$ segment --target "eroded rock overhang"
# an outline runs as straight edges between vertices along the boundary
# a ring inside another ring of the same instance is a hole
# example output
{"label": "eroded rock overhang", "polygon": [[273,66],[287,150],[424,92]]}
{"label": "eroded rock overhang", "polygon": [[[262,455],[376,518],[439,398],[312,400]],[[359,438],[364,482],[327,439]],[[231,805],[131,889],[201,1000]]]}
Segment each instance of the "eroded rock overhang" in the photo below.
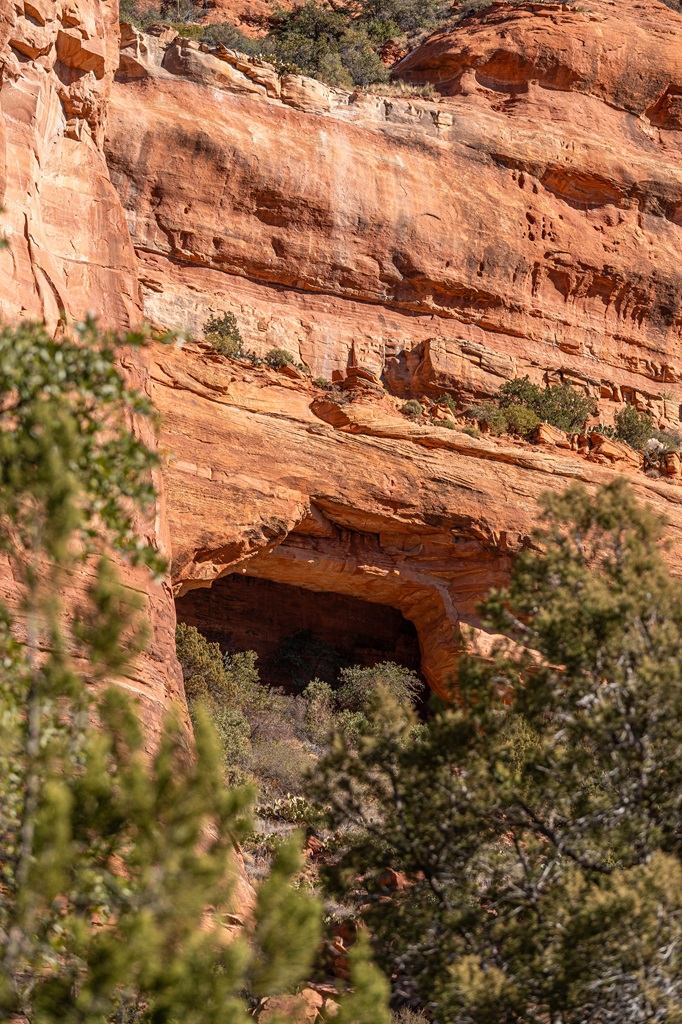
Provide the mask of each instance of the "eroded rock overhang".
{"label": "eroded rock overhang", "polygon": [[[489,588],[506,583],[513,553],[529,542],[538,520],[538,497],[545,489],[562,489],[576,479],[592,487],[613,478],[613,471],[577,458],[573,453],[469,437],[457,430],[413,425],[396,412],[394,400],[370,395],[338,408],[309,382],[222,359],[192,345],[182,350],[159,348],[148,354],[152,395],[162,414],[162,436],[173,559],[173,586],[177,597],[232,573],[323,593],[333,593],[396,608],[417,628],[423,674],[433,689],[442,693],[455,673],[458,653],[469,627],[481,631],[476,607]],[[681,571],[682,488],[649,479],[637,470],[631,476],[634,489],[643,498],[667,510],[673,567]]]}

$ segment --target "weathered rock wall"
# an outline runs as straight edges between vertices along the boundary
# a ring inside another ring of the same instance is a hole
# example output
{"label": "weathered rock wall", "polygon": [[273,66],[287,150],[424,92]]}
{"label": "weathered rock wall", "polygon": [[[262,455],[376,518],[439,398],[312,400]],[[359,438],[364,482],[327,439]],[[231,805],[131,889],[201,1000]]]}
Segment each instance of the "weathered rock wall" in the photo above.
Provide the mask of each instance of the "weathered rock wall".
{"label": "weathered rock wall", "polygon": [[2,116],[4,181],[0,201],[5,210],[0,222],[11,247],[0,254],[0,315],[42,318],[54,329],[62,314],[81,318],[89,309],[109,325],[123,327],[140,320],[141,310],[134,252],[118,198],[111,184],[102,148],[106,109],[113,77],[119,61],[117,3],[84,0],[0,0],[0,101]]}
{"label": "weathered rock wall", "polygon": [[[106,150],[113,180],[120,193],[140,260],[145,307],[153,319],[199,330],[209,311],[228,308],[236,313],[249,346],[258,352],[284,345],[325,377],[353,363],[367,366],[407,392],[416,371],[420,389],[446,387],[483,395],[516,373],[561,375],[580,381],[608,402],[631,398],[666,420],[678,419],[680,398],[682,317],[682,137],[679,116],[682,17],[655,0],[622,4],[597,0],[577,8],[558,5],[496,6],[429,40],[397,67],[407,80],[437,82],[447,95],[433,100],[369,96],[281,81],[280,94],[255,81],[246,61],[239,76],[229,56],[200,53],[196,44],[173,44],[159,65],[124,74],[113,88]],[[632,38],[637,40],[642,63],[633,59]]]}
{"label": "weathered rock wall", "polygon": [[[608,454],[467,437],[457,430],[411,424],[399,416],[397,395],[487,395],[513,375],[575,380],[600,399],[605,420],[624,399],[649,409],[660,423],[677,426],[682,395],[682,138],[679,109],[682,18],[655,0],[594,0],[578,7],[498,4],[435,36],[399,65],[405,80],[436,82],[442,94],[431,98],[348,94],[228,52],[210,53],[191,42],[124,31],[120,63],[114,2],[0,2],[6,223],[11,249],[1,254],[0,309],[6,316],[41,316],[56,328],[62,311],[79,317],[89,308],[119,328],[146,316],[160,325],[199,331],[210,311],[235,311],[247,345],[259,354],[282,345],[322,376],[342,378],[349,367],[362,367],[370,384],[351,401],[316,389],[302,378],[228,362],[201,348],[151,350],[134,368],[163,413],[162,445],[168,507],[149,528],[161,542],[170,529],[175,593],[183,594],[230,572],[392,606],[416,625],[425,674],[436,689],[453,673],[462,623],[477,626],[476,603],[489,587],[504,581],[512,553],[529,540],[540,491],[580,478],[590,485],[612,478]],[[155,633],[150,655],[133,684],[158,709],[181,699],[172,645],[173,612],[169,587],[148,592]],[[670,515],[671,565],[682,573],[679,467],[667,482],[647,479],[634,465],[626,467],[640,496]]]}
{"label": "weathered rock wall", "polygon": [[[4,207],[0,229],[10,245],[0,252],[0,319],[11,322],[18,318],[41,319],[54,331],[63,319],[81,319],[90,311],[104,324],[123,330],[143,319],[136,258],[119,198],[110,180],[102,145],[110,89],[119,60],[118,3],[95,0],[0,0],[0,206]],[[169,583],[151,584],[147,572],[123,567],[125,583],[143,595],[152,641],[132,677],[121,683],[142,701],[142,714],[151,743],[163,714],[171,706],[185,714],[181,676],[174,649],[175,614]],[[171,556],[161,476],[157,476],[158,505],[149,522],[139,522],[140,533]],[[90,581],[90,567],[86,567],[71,580],[64,607],[71,608]],[[0,573],[0,591],[5,600],[18,603],[17,583],[6,566]],[[124,359],[124,366],[132,381],[144,391],[148,387],[144,366]]]}
{"label": "weathered rock wall", "polygon": [[[489,587],[504,584],[513,553],[526,544],[537,521],[537,497],[544,489],[562,489],[576,479],[590,486],[613,479],[613,471],[572,452],[550,447],[471,437],[456,430],[410,423],[398,413],[396,401],[369,388],[348,401],[277,371],[241,366],[192,346],[183,351],[158,349],[148,354],[153,398],[163,415],[162,443],[167,459],[165,470],[174,558],[173,575],[176,592],[182,594],[234,572],[321,592],[337,593],[396,608],[417,627],[424,675],[435,689],[441,689],[454,672],[463,625],[480,629],[476,605]],[[639,496],[668,516],[672,569],[682,575],[682,486],[648,478],[640,471],[625,467]],[[210,627],[218,628],[212,609]]]}

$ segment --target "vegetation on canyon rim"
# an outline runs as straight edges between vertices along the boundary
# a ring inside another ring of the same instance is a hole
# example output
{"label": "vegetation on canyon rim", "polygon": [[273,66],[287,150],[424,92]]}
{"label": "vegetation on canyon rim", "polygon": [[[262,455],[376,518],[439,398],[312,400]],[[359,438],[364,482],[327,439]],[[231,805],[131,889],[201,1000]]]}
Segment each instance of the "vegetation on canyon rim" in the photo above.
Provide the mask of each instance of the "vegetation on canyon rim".
{"label": "vegetation on canyon rim", "polygon": [[[0,330],[0,513],[3,525],[3,552],[25,595],[20,609],[0,606],[0,1006],[2,1019],[41,1024],[127,1022],[247,1022],[251,996],[290,989],[307,976],[321,935],[318,901],[290,884],[300,865],[296,841],[283,846],[259,891],[253,921],[241,937],[228,943],[225,929],[232,910],[230,866],[234,843],[247,829],[250,790],[225,787],[214,729],[200,712],[195,719],[195,751],[191,755],[182,725],[170,717],[163,723],[156,753],[148,759],[135,708],[120,689],[106,684],[129,673],[145,639],[134,594],[119,583],[112,559],[131,559],[158,573],[164,568],[155,548],[139,542],[135,524],[154,499],[150,475],[157,458],[128,425],[151,416],[148,401],[124,382],[116,366],[117,341],[88,322],[57,343],[39,324]],[[351,965],[352,991],[337,1018],[349,1024],[386,1022],[384,983],[359,944]],[[95,570],[90,588],[66,608],[59,596],[73,584],[73,570],[86,559]],[[140,344],[142,336],[126,335],[125,344]]]}
{"label": "vegetation on canyon rim", "polygon": [[[448,0],[358,0],[352,3],[340,2],[318,3],[311,0],[288,11],[273,4],[270,30],[264,38],[251,39],[230,23],[207,25],[198,30],[182,29],[181,22],[197,21],[205,12],[202,3],[189,0],[168,0],[153,6],[138,3],[134,0],[121,0],[121,18],[133,20],[143,27],[157,21],[174,22],[180,31],[193,34],[210,43],[219,43],[253,55],[257,54],[272,62],[282,71],[290,71],[315,77],[328,84],[349,87],[388,81],[389,71],[381,56],[381,49],[390,39],[402,38],[408,48],[447,17],[453,6]],[[474,7],[475,3],[461,4],[463,13]]]}
{"label": "vegetation on canyon rim", "polygon": [[[156,22],[171,24],[182,34],[192,36],[210,44],[221,44],[253,56],[258,55],[274,64],[280,71],[304,74],[331,85],[345,87],[388,88],[391,65],[382,59],[383,48],[392,41],[397,52],[407,52],[419,44],[427,34],[447,20],[457,22],[491,5],[493,0],[396,0],[331,0],[327,3],[308,0],[287,10],[273,2],[267,35],[253,39],[231,23],[196,24],[207,14],[206,5],[200,0],[165,0],[152,4],[131,0],[120,0],[120,17],[144,28]],[[399,82],[398,87],[412,93],[431,92],[429,87],[407,87]],[[682,11],[680,0],[662,0],[672,9]],[[531,0],[509,0],[517,7]]]}

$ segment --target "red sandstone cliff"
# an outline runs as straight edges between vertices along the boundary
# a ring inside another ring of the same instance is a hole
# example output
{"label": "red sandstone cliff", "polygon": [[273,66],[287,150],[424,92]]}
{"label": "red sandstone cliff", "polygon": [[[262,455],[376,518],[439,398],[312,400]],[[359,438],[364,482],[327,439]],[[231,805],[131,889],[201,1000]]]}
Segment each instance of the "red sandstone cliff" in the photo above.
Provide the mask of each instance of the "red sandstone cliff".
{"label": "red sandstone cliff", "polygon": [[[657,413],[677,414],[676,406],[663,410],[663,393],[680,380],[682,183],[679,105],[682,17],[656,1],[622,4],[598,0],[580,9],[553,5],[497,6],[428,41],[397,68],[408,79],[444,81],[446,96],[438,102],[369,96],[316,87],[293,76],[269,83],[265,71],[199,52],[197,44],[176,44],[145,66],[126,59],[112,92],[107,139],[109,168],[126,210],[139,259],[147,314],[162,322],[199,328],[208,308],[232,308],[250,345],[259,352],[283,343],[325,377],[355,361],[407,387],[414,372],[420,388],[436,383],[485,392],[516,372],[562,372],[610,398],[635,393]],[[634,60],[631,39],[639,41],[639,56]],[[424,341],[439,338],[425,354]]]}
{"label": "red sandstone cliff", "polygon": [[[605,419],[627,398],[667,425],[678,425],[682,393],[682,114],[682,17],[655,0],[591,0],[580,7],[497,5],[433,36],[396,68],[407,81],[435,81],[441,94],[430,100],[348,94],[290,74],[281,79],[268,66],[231,53],[211,54],[186,41],[162,42],[125,29],[119,63],[113,3],[1,3],[3,131],[9,253],[1,254],[0,300],[4,315],[81,315],[89,307],[120,327],[143,315],[160,325],[198,330],[211,311],[232,310],[250,349],[288,348],[317,374],[358,382],[349,405],[298,377],[229,362],[199,347],[151,352],[140,367],[161,411],[167,509],[160,506],[156,531],[170,530],[175,592],[186,592],[231,572],[398,607],[417,626],[425,674],[436,688],[454,667],[460,622],[475,622],[475,603],[490,585],[504,580],[510,554],[528,539],[540,491],[579,478],[591,485],[611,477],[608,455],[467,437],[456,430],[412,425],[399,415],[397,395],[488,394],[513,375],[573,380],[599,398]],[[157,702],[177,700],[177,668],[171,653],[173,612],[169,589],[151,597],[156,616],[155,644],[135,686]],[[672,565],[682,572],[682,491],[678,476],[653,481],[628,468],[640,496],[669,515]]]}
{"label": "red sandstone cliff", "polygon": [[[10,246],[0,252],[0,316],[9,322],[19,317],[43,319],[55,330],[62,316],[78,319],[93,311],[104,324],[122,329],[141,321],[143,315],[135,254],[123,210],[110,179],[102,144],[111,85],[119,60],[118,4],[93,0],[29,0],[25,3],[0,0],[0,204],[4,209],[0,222]],[[135,676],[123,684],[142,701],[142,714],[151,737],[164,711],[169,705],[183,706],[181,677],[174,653],[174,611],[169,584],[150,584],[147,572],[127,569],[126,582],[143,595],[153,643],[141,659]],[[160,476],[157,515],[140,529],[166,551],[171,552]],[[16,599],[16,585],[9,571],[0,572],[0,591],[5,599]],[[127,371],[141,389],[149,386],[143,365],[126,363]],[[73,593],[67,596],[67,604],[89,578],[87,569],[73,581]]]}

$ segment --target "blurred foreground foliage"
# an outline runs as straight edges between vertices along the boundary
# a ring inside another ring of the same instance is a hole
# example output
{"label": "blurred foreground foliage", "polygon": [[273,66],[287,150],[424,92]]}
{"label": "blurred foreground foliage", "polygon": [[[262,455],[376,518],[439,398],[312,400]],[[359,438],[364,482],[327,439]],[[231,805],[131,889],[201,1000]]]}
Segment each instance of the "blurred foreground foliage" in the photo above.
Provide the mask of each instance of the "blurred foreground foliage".
{"label": "blurred foreground foliage", "polygon": [[[156,736],[142,734],[135,705],[113,679],[135,691],[135,658],[145,643],[138,594],[121,584],[114,566],[128,560],[161,574],[165,565],[153,545],[139,540],[155,499],[151,475],[157,455],[141,438],[152,437],[150,404],[121,376],[121,346],[143,345],[146,336],[130,334],[119,341],[88,321],[56,341],[37,323],[0,330],[0,509],[3,556],[22,596],[19,606],[0,605],[0,1019],[35,1024],[131,1024],[135,1022],[202,1024],[247,1022],[250,1000],[264,994],[289,990],[306,977],[318,945],[321,925],[318,902],[291,884],[300,862],[297,840],[284,844],[238,937],[234,937],[234,844],[247,826],[251,790],[225,788],[218,740],[205,715],[196,714],[194,746],[184,725],[147,702],[144,716],[158,715]],[[381,992],[378,974],[365,958],[354,974]]]}

